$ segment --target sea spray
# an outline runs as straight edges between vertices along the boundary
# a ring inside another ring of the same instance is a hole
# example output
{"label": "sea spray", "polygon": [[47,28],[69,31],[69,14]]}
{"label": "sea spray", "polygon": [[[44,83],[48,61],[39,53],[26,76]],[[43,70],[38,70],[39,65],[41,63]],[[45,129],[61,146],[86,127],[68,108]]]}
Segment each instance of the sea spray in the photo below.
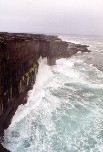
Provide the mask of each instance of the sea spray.
{"label": "sea spray", "polygon": [[[21,104],[18,108],[18,109],[15,114],[12,120],[12,122],[10,126],[8,127],[10,127],[16,124],[17,123],[27,115],[28,115],[28,114],[30,111],[31,110],[35,108],[36,108],[36,107],[39,103],[39,101],[34,102],[34,98],[36,97],[36,99],[41,98],[42,101],[42,98],[45,94],[46,93],[41,91],[42,89],[43,84],[47,82],[46,81],[52,77],[53,75],[53,74],[50,67],[47,64],[47,58],[43,58],[42,60],[41,56],[38,61],[39,65],[39,67],[38,72],[36,77],[36,81],[33,87],[33,89],[28,92],[28,96],[27,103],[25,105]],[[36,105],[33,108],[32,104]]]}
{"label": "sea spray", "polygon": [[11,124],[7,130],[5,130],[5,134],[4,141],[3,145],[12,152],[91,152],[103,152],[103,82],[102,84],[103,76],[103,72],[100,71],[95,67],[87,62],[89,58],[89,54],[83,53],[85,54],[80,53],[68,59],[60,59],[56,61],[56,65],[49,67],[46,62],[46,59],[40,59],[39,64],[39,68],[35,84],[33,88],[29,93],[28,101],[27,104],[19,106],[13,119]]}

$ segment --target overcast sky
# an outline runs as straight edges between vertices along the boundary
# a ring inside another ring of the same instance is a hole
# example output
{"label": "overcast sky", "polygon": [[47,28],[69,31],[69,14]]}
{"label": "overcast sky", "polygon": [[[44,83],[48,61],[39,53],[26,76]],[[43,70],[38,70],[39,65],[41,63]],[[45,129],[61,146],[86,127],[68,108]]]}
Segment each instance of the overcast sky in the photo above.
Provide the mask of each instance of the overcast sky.
{"label": "overcast sky", "polygon": [[103,35],[103,0],[0,0],[0,31],[9,32],[24,32],[45,33],[63,33],[68,34],[99,35]]}

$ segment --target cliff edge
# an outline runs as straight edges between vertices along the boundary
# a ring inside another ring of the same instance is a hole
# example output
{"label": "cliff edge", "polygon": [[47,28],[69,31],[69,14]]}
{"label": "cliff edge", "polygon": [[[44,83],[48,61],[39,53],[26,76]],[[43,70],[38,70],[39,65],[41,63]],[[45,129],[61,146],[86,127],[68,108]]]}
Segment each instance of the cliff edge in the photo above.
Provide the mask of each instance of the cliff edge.
{"label": "cliff edge", "polygon": [[[38,60],[41,55],[42,58],[47,57],[48,61],[48,64],[53,65],[51,64],[55,64],[56,59],[61,58],[68,58],[73,55],[79,51],[84,52],[91,52],[86,48],[89,46],[78,44],[70,43],[63,41],[59,38],[56,36],[44,35],[34,34],[4,33],[0,33],[0,136],[3,136],[3,130],[7,128],[9,125],[13,116],[14,115],[17,108],[20,104],[26,103],[26,99],[27,91],[30,90],[35,82],[37,71],[38,73]],[[5,148],[4,151],[6,151]]]}

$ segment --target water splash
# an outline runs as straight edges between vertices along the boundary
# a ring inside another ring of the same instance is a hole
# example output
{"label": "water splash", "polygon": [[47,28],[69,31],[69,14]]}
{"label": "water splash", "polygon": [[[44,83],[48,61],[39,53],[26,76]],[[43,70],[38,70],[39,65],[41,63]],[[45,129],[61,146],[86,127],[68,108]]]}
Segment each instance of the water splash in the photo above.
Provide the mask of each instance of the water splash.
{"label": "water splash", "polygon": [[92,65],[87,63],[86,61],[88,58],[88,54],[80,55],[82,54],[78,54],[70,59],[61,59],[57,60],[57,64],[53,66],[49,67],[46,59],[39,59],[39,68],[35,84],[33,88],[29,93],[28,101],[27,104],[19,106],[13,119],[11,124],[7,130],[5,130],[5,134],[4,141],[3,145],[12,152],[103,152],[103,82],[102,84],[103,77],[103,73],[96,68]]}

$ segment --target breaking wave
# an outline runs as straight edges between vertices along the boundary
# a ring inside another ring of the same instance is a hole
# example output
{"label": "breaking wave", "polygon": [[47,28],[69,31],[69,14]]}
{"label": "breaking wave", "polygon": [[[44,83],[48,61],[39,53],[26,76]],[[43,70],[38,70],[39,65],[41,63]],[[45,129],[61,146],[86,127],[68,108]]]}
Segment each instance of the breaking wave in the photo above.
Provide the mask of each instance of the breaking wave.
{"label": "breaking wave", "polygon": [[39,59],[39,68],[38,73],[36,78],[36,82],[31,91],[29,91],[27,104],[23,105],[20,105],[14,116],[11,124],[7,130],[5,130],[5,133],[3,146],[10,150],[12,152],[103,152],[103,73],[91,64],[87,62],[90,57],[90,55],[86,53],[83,54],[79,53],[69,59],[60,59],[56,61],[56,65],[50,66],[47,65],[47,59]]}

